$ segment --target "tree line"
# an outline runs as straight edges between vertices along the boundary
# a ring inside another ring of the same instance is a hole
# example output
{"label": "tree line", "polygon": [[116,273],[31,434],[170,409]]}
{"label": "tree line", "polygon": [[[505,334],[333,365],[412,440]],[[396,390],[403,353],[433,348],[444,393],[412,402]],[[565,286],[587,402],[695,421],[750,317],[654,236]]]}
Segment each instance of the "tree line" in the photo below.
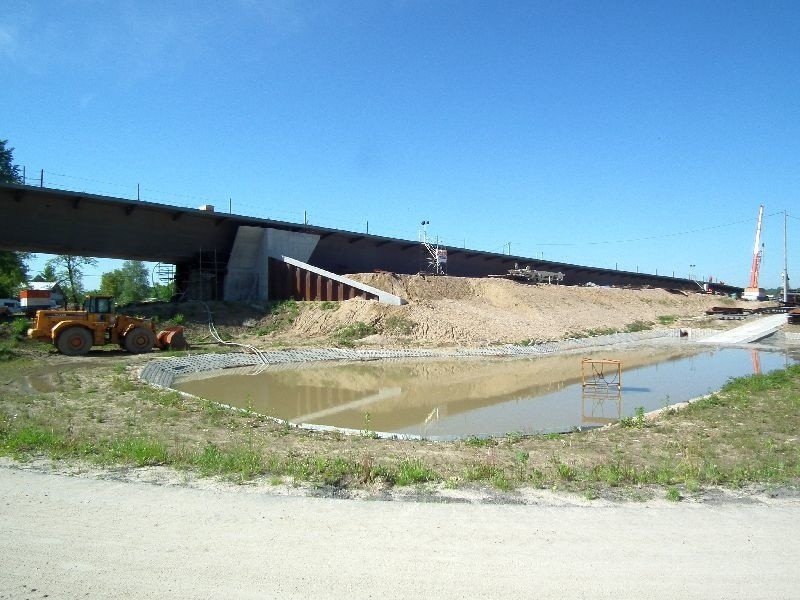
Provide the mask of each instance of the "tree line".
{"label": "tree line", "polygon": [[97,267],[97,259],[91,257],[64,255],[57,255],[46,262],[44,268],[31,278],[26,262],[33,256],[29,253],[13,252],[0,252],[0,298],[16,297],[29,281],[41,281],[58,283],[68,303],[79,306],[87,294],[111,295],[115,298],[118,305],[130,304],[152,298],[161,301],[169,301],[174,293],[174,286],[151,282],[149,271],[143,261],[125,260],[119,268],[102,274],[99,289],[86,290],[83,281],[86,267]]}

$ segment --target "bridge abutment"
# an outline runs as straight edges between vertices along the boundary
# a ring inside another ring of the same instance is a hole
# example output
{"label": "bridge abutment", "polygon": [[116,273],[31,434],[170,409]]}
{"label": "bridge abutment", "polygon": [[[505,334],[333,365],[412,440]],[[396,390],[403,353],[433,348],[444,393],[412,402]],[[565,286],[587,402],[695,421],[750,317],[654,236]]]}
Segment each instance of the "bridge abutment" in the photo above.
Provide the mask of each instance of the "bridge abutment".
{"label": "bridge abutment", "polygon": [[227,266],[224,286],[224,301],[267,301],[269,297],[269,258],[279,259],[284,255],[307,263],[319,241],[320,235],[248,226],[239,226]]}

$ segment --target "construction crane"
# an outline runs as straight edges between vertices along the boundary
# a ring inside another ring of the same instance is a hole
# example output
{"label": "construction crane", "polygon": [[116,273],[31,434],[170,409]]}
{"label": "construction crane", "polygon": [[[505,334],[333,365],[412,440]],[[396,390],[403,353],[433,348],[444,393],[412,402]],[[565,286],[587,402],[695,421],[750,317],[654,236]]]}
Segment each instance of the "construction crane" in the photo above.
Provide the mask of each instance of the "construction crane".
{"label": "construction crane", "polygon": [[744,289],[742,299],[754,301],[766,299],[766,294],[765,290],[759,287],[759,275],[762,257],[762,247],[760,239],[761,235],[763,212],[763,205],[760,205],[757,224],[754,249],[750,275],[749,286]]}

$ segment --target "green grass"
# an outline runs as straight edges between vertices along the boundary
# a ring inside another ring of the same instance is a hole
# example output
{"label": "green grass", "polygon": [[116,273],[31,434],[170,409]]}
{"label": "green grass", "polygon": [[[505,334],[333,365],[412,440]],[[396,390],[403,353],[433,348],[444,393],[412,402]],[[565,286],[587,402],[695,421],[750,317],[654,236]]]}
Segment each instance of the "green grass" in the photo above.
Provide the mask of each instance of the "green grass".
{"label": "green grass", "polygon": [[27,318],[23,317],[15,317],[12,321],[0,322],[0,362],[9,362],[20,358],[22,354],[23,343],[28,342],[27,331],[31,324]]}
{"label": "green grass", "polygon": [[416,323],[404,317],[396,315],[388,316],[383,323],[383,328],[387,333],[399,335],[409,335],[413,333],[416,327]]}
{"label": "green grass", "polygon": [[591,337],[596,337],[606,335],[612,335],[620,332],[618,329],[612,328],[599,328],[595,329],[593,328],[582,331],[570,332],[565,335],[565,339],[581,339]]}
{"label": "green grass", "polygon": [[625,333],[631,333],[649,330],[652,329],[652,323],[637,320],[633,322],[626,325],[624,329]]}
{"label": "green grass", "polygon": [[672,324],[679,318],[672,315],[657,315],[657,321],[662,325],[667,326]]}
{"label": "green grass", "polygon": [[190,454],[186,462],[190,465],[196,467],[202,476],[220,475],[236,478],[242,481],[249,480],[266,471],[266,465],[261,453],[257,451],[251,446],[243,444],[236,444],[226,448],[222,448],[212,443],[207,443],[202,450]]}
{"label": "green grass", "polygon": [[404,460],[400,462],[393,474],[389,472],[394,484],[403,486],[441,480],[440,476],[421,461],[416,460]]}
{"label": "green grass", "polygon": [[496,440],[490,437],[482,437],[470,436],[464,440],[464,444],[470,447],[476,447],[480,448],[485,447],[492,447],[497,445],[498,443]]}
{"label": "green grass", "polygon": [[513,472],[508,472],[500,466],[489,463],[476,463],[465,468],[462,475],[464,480],[468,482],[484,482],[500,490],[505,491],[512,489],[516,484],[520,483]]}
{"label": "green grass", "polygon": [[667,500],[674,502],[678,502],[683,499],[678,489],[674,487],[667,488],[666,496]]}
{"label": "green grass", "polygon": [[270,318],[270,323],[256,329],[254,334],[262,336],[287,329],[291,326],[300,314],[300,306],[298,302],[292,299],[280,301],[268,303],[267,312]]}
{"label": "green grass", "polygon": [[[213,403],[146,386],[131,378],[121,359],[99,368],[103,377],[91,377],[82,369],[57,374],[58,391],[27,394],[13,388],[14,382],[38,371],[37,362],[17,359],[0,364],[0,403],[0,454],[22,460],[33,457],[76,458],[103,465],[166,465],[241,483],[255,478],[347,488],[369,484],[405,486],[437,482],[450,487],[478,482],[503,491],[521,486],[555,487],[595,496],[608,487],[623,495],[647,485],[658,486],[660,496],[691,494],[708,484],[736,487],[752,482],[792,486],[800,484],[800,451],[796,442],[800,421],[800,365],[763,375],[732,379],[722,390],[681,410],[670,411],[648,421],[640,407],[618,427],[571,434],[530,435],[510,434],[502,438],[469,438],[460,442],[418,443],[381,440],[371,437],[312,433],[285,427]],[[365,433],[371,429],[371,420],[365,413]]]}
{"label": "green grass", "polygon": [[526,438],[525,433],[518,431],[513,431],[506,434],[505,439],[508,444],[515,444],[520,442]]}
{"label": "green grass", "polygon": [[11,324],[11,330],[16,340],[22,340],[27,338],[27,332],[31,325],[31,321],[24,317],[15,317]]}
{"label": "green grass", "polygon": [[36,425],[25,425],[14,431],[6,424],[0,431],[2,435],[0,448],[12,456],[18,456],[22,453],[31,452],[44,452],[50,454],[59,454],[68,450],[68,445],[65,439],[54,432]]}
{"label": "green grass", "polygon": [[101,452],[98,456],[101,462],[125,462],[132,463],[138,466],[163,465],[171,461],[166,445],[162,441],[141,437],[129,437],[110,441],[100,446]]}
{"label": "green grass", "polygon": [[642,428],[646,425],[644,414],[645,415],[644,408],[640,406],[635,408],[635,413],[633,417],[624,417],[620,418],[619,422],[620,426],[631,428],[629,427]]}
{"label": "green grass", "polygon": [[32,454],[43,453],[55,459],[72,457],[87,458],[100,464],[133,464],[137,466],[158,465],[170,462],[169,454],[165,445],[160,441],[137,436],[92,442],[64,435],[39,425],[29,424],[16,429],[5,426],[0,429],[0,452],[18,458]]}
{"label": "green grass", "polygon": [[277,315],[283,315],[292,318],[296,318],[300,312],[300,305],[296,300],[292,299],[273,302],[268,305],[268,310],[270,314]]}
{"label": "green grass", "polygon": [[13,342],[4,342],[0,344],[0,362],[4,362],[16,360],[20,356]]}
{"label": "green grass", "polygon": [[589,329],[586,333],[588,337],[595,337],[605,335],[610,335],[614,334],[618,332],[618,330],[613,328],[600,328],[598,329]]}
{"label": "green grass", "polygon": [[[743,396],[751,395],[756,393],[773,390],[790,390],[795,384],[796,377],[800,374],[800,365],[793,365],[784,370],[779,370],[764,374],[760,374],[730,379],[728,383],[719,391],[723,394],[733,394],[737,399],[741,401]],[[791,398],[795,405],[800,405],[800,395],[793,395]]]}
{"label": "green grass", "polygon": [[354,342],[367,336],[375,334],[376,330],[374,326],[360,321],[342,327],[338,329],[332,334],[331,338],[337,345],[346,346],[352,346]]}

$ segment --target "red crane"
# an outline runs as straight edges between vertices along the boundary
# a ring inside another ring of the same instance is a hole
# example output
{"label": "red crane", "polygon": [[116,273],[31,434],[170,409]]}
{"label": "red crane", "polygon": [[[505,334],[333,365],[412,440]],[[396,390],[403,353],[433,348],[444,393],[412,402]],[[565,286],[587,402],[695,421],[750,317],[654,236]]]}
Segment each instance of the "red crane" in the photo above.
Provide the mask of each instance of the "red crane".
{"label": "red crane", "polygon": [[759,300],[766,295],[765,291],[759,288],[759,275],[762,257],[762,245],[760,241],[762,225],[763,211],[763,205],[760,205],[758,217],[754,248],[750,276],[749,286],[744,290],[743,299],[748,300]]}

